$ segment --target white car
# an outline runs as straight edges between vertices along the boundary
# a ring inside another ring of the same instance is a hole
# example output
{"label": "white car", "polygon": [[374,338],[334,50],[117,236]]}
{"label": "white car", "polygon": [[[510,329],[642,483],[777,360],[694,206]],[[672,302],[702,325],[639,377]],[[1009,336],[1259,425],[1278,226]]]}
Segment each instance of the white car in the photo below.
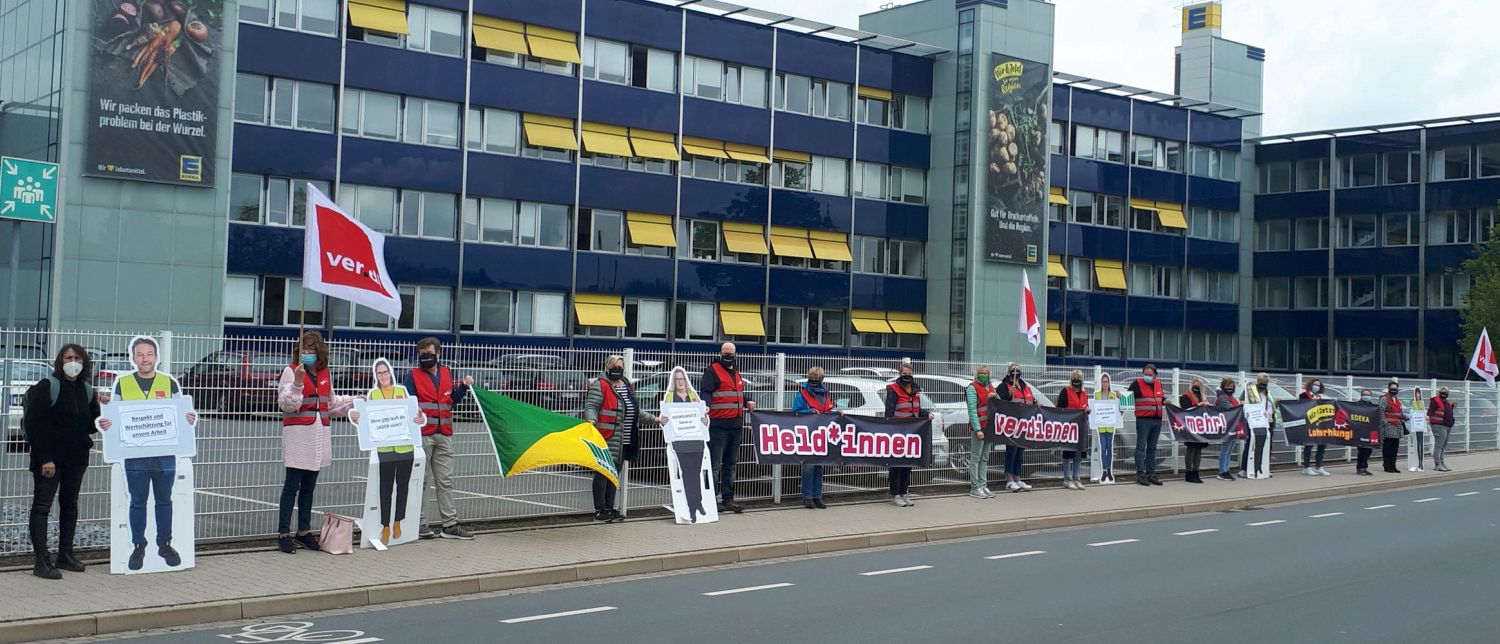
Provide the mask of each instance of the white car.
{"label": "white car", "polygon": [[5,424],[7,441],[25,441],[21,429],[23,411],[22,407],[27,390],[33,385],[53,373],[52,366],[44,362],[19,360],[13,362],[9,371],[0,382],[0,400],[5,401],[7,413]]}
{"label": "white car", "polygon": [[[836,376],[826,376],[824,382],[839,409],[845,413],[872,416],[884,416],[885,412],[884,395],[888,382],[872,378]],[[939,419],[932,424],[932,448],[934,459],[934,467],[943,467],[948,461],[948,439],[944,432],[947,416],[939,409]],[[790,392],[784,408],[790,409],[791,395],[799,395],[796,390]],[[799,386],[807,380],[802,378],[795,381]]]}

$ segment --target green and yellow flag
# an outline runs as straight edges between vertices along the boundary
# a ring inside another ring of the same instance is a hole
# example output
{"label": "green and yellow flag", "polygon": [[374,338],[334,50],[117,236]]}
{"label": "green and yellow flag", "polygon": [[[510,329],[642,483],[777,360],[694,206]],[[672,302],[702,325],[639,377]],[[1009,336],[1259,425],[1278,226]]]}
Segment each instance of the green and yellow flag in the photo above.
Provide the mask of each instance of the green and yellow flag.
{"label": "green and yellow flag", "polygon": [[607,445],[598,431],[591,423],[531,405],[476,387],[473,392],[495,446],[502,474],[508,476],[551,465],[576,465],[597,471],[618,485],[617,473]]}

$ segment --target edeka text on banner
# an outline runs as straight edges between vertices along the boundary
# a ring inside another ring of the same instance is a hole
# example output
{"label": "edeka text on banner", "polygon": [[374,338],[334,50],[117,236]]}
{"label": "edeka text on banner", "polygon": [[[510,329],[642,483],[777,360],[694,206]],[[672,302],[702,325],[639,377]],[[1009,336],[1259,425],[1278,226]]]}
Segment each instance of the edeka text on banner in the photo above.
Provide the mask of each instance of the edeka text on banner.
{"label": "edeka text on banner", "polygon": [[897,419],[843,414],[798,414],[754,411],[749,414],[754,434],[758,462],[763,464],[850,465],[881,467],[930,467],[933,461],[931,446],[933,426],[931,418],[901,418]]}
{"label": "edeka text on banner", "polygon": [[1221,444],[1232,441],[1245,439],[1248,435],[1248,427],[1244,417],[1244,407],[1236,407],[1221,409],[1210,406],[1197,406],[1185,409],[1169,404],[1165,406],[1167,421],[1175,441],[1185,443]]}
{"label": "edeka text on banner", "polygon": [[1083,452],[1089,449],[1092,439],[1089,423],[1089,411],[1081,409],[1065,409],[1035,405],[1028,405],[992,398],[989,402],[990,430],[985,437],[986,441],[1027,449],[1058,449]]}
{"label": "edeka text on banner", "polygon": [[1293,445],[1328,445],[1376,448],[1381,447],[1379,407],[1370,403],[1330,400],[1290,400],[1277,403],[1287,443]]}

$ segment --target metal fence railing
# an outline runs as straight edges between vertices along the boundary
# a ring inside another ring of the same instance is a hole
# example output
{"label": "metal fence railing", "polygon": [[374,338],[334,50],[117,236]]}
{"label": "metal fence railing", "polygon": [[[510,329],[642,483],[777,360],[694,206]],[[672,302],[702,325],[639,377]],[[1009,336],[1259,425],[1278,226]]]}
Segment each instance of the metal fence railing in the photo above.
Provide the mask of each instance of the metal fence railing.
{"label": "metal fence railing", "polygon": [[[200,540],[231,540],[272,535],[283,475],[273,385],[293,355],[293,339],[194,336],[160,333],[162,369],[177,377],[200,411],[195,478],[197,535]],[[0,459],[0,555],[29,551],[26,526],[32,485],[18,404],[26,389],[48,371],[56,348],[69,341],[86,346],[94,358],[100,386],[110,385],[115,374],[130,372],[128,334],[16,331],[17,356],[4,373],[0,426],[5,428]],[[579,468],[555,467],[502,479],[489,437],[471,398],[459,407],[455,433],[457,506],[463,520],[486,520],[591,513],[590,478]],[[598,374],[609,351],[467,344],[443,348],[442,359],[459,375],[472,375],[481,386],[563,413],[580,414],[586,386]],[[759,409],[783,409],[809,366],[822,366],[835,399],[850,413],[880,414],[883,408],[881,392],[898,365],[893,360],[776,355],[740,355],[740,368]],[[914,472],[913,485],[927,489],[966,483],[969,451],[962,388],[972,377],[975,364],[917,360],[914,365],[919,382],[941,417],[934,430],[934,467]],[[1500,396],[1472,382],[1403,381],[1403,398],[1417,385],[1428,395],[1440,385],[1448,386],[1458,412],[1450,452],[1500,448]],[[316,500],[319,511],[357,514],[363,501],[367,462],[348,421],[333,424],[334,463],[320,475]],[[369,363],[378,356],[390,359],[399,372],[416,357],[413,342],[331,341],[333,384],[342,393],[362,393],[370,388]],[[665,446],[658,429],[646,429],[638,462],[630,463],[622,493],[631,509],[670,504]],[[643,408],[657,406],[673,366],[683,366],[695,377],[711,362],[712,353],[624,352]],[[775,499],[798,494],[798,468],[757,465],[748,434],[741,447],[736,496],[742,500]],[[96,449],[82,492],[79,548],[108,546],[109,472]],[[826,468],[825,489],[831,495],[885,490],[886,471],[869,468]],[[1048,400],[1054,400],[1074,367],[1024,365],[1025,378]],[[1253,374],[1169,370],[1159,374],[1173,399],[1197,376],[1213,388],[1226,376],[1244,384]],[[1358,386],[1381,392],[1386,380],[1347,376],[1323,376],[1330,397],[1358,398]],[[1116,474],[1133,474],[1134,420],[1126,413],[1126,426],[1118,435],[1112,456]],[[1056,478],[1060,473],[1058,453],[1028,451],[1023,459],[1027,478]],[[1274,393],[1280,398],[1300,392],[1303,374],[1273,374]],[[1176,471],[1180,453],[1167,432],[1158,448],[1159,468]],[[1273,464],[1292,463],[1296,449],[1278,438],[1273,451]],[[1109,369],[1117,389],[1127,385],[1135,370]],[[1327,460],[1354,459],[1352,449],[1332,448]],[[1002,454],[994,453],[991,477],[1001,479]],[[1091,390],[1104,369],[1083,369]],[[995,377],[1003,375],[1004,365],[996,364]]]}

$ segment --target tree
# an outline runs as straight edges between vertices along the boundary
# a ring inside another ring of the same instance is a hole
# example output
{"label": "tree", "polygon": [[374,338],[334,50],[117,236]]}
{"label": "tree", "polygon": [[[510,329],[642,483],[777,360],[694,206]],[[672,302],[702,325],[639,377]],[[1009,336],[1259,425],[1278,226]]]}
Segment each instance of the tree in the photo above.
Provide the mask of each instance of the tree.
{"label": "tree", "polygon": [[1466,361],[1477,342],[1482,329],[1493,326],[1500,332],[1500,245],[1495,234],[1500,231],[1500,227],[1491,230],[1485,242],[1477,246],[1475,257],[1466,260],[1459,273],[1470,276],[1471,282],[1470,289],[1464,298],[1461,314],[1463,334],[1458,354]]}

